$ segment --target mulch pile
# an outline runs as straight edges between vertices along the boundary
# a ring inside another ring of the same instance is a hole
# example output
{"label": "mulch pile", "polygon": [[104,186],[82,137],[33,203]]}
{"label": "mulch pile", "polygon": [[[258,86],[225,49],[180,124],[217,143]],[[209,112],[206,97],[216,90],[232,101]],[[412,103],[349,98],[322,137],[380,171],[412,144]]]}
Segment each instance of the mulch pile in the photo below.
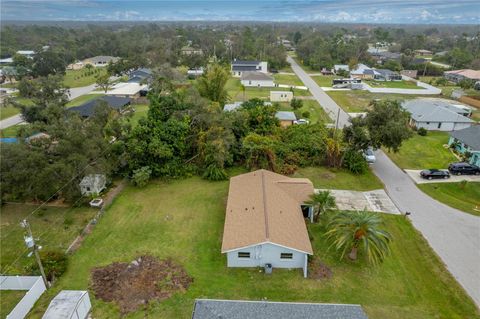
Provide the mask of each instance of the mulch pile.
{"label": "mulch pile", "polygon": [[151,256],[146,255],[137,258],[129,263],[123,263],[117,262],[104,267],[94,268],[92,271],[92,290],[94,291],[95,297],[108,302],[114,302],[118,304],[123,315],[124,314],[138,310],[138,308],[147,304],[152,300],[163,300],[168,298],[174,293],[178,291],[185,291],[193,281],[187,274],[183,268],[175,263],[171,260],[159,260]]}
{"label": "mulch pile", "polygon": [[310,262],[308,269],[308,278],[320,280],[321,279],[328,279],[332,277],[333,273],[331,269],[320,261],[319,259],[315,258],[314,259],[314,260]]}

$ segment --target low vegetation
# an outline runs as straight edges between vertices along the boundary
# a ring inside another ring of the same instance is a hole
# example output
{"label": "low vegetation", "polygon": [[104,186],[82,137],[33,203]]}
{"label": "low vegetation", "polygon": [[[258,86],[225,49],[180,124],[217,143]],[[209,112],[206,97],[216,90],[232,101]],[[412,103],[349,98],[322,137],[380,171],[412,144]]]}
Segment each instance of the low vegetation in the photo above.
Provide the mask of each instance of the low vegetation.
{"label": "low vegetation", "polygon": [[[320,281],[313,279],[302,279],[301,272],[275,269],[272,276],[266,276],[257,269],[226,268],[226,258],[220,252],[228,182],[211,182],[196,177],[170,182],[152,181],[146,188],[127,187],[106,212],[94,231],[71,258],[69,269],[54,287],[43,295],[33,310],[32,318],[40,318],[52,297],[62,289],[87,289],[91,284],[91,271],[95,268],[117,262],[129,262],[145,252],[161,259],[171,259],[183,268],[194,281],[185,292],[172,295],[169,299],[158,302],[152,301],[143,309],[131,314],[132,318],[144,317],[146,313],[154,318],[190,318],[194,300],[200,296],[207,298],[315,302],[362,304],[371,319],[389,318],[393,319],[414,318],[474,318],[480,316],[477,309],[424,240],[403,216],[381,215],[385,229],[392,235],[391,254],[380,264],[372,268],[361,254],[357,263],[340,258],[340,254],[328,249],[330,245],[324,237],[325,229],[322,223],[309,226],[315,256],[332,271],[331,278]],[[102,301],[91,295],[93,305],[93,317],[119,317],[121,311],[114,304]]]}
{"label": "low vegetation", "polygon": [[71,88],[87,86],[96,83],[96,78],[100,75],[106,74],[106,68],[83,67],[83,68],[79,70],[66,70],[66,73],[64,77],[64,85]]}
{"label": "low vegetation", "polygon": [[478,216],[480,216],[480,182],[468,182],[464,181],[459,183],[436,183],[418,184],[417,186],[428,195],[445,204],[471,214]]}

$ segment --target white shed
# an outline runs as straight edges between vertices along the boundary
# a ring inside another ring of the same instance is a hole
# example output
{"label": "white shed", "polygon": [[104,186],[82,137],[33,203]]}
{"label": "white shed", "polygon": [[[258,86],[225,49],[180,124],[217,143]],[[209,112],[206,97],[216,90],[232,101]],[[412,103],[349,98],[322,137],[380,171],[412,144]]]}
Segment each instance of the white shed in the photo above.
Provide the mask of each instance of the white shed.
{"label": "white shed", "polygon": [[270,91],[270,101],[275,102],[290,102],[293,98],[293,92],[289,91]]}
{"label": "white shed", "polygon": [[50,303],[42,319],[86,319],[91,309],[91,304],[88,293],[87,291],[69,290],[62,290]]}
{"label": "white shed", "polygon": [[243,72],[242,76],[241,77],[241,84],[245,86],[246,87],[273,87],[275,86],[273,78],[267,74],[260,72]]}
{"label": "white shed", "polygon": [[82,196],[83,195],[93,195],[98,194],[103,190],[106,188],[106,176],[103,174],[89,174],[84,177],[79,184]]}

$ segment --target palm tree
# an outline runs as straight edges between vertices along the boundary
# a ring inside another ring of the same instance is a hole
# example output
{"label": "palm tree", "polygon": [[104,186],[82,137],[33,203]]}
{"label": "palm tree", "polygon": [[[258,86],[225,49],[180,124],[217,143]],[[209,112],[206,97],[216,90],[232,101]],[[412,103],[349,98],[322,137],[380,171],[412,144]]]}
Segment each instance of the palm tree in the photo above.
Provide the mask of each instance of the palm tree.
{"label": "palm tree", "polygon": [[349,250],[348,257],[352,260],[356,260],[358,249],[362,248],[370,263],[377,264],[383,260],[390,252],[389,245],[391,241],[391,235],[386,231],[381,229],[382,221],[381,214],[364,211],[343,211],[333,216],[327,227],[328,231],[325,234],[328,239],[333,240],[331,247],[333,246],[342,252],[342,259]]}
{"label": "palm tree", "polygon": [[318,222],[319,216],[324,213],[328,210],[330,209],[334,209],[336,206],[335,198],[331,195],[331,192],[327,190],[328,191],[321,191],[317,193],[310,195],[310,200],[305,203],[313,206],[314,214],[314,222]]}
{"label": "palm tree", "polygon": [[199,92],[201,96],[206,98],[214,102],[218,102],[223,106],[225,102],[229,99],[228,93],[226,87],[225,87],[229,78],[229,74],[228,71],[218,64],[211,64],[208,68],[204,75],[197,79],[197,87]]}

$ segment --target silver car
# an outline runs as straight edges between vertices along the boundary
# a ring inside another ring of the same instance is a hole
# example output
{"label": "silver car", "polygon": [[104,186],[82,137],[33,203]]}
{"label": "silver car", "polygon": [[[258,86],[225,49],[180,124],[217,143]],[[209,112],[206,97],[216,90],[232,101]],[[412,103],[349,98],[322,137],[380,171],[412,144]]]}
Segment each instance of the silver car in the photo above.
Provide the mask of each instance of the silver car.
{"label": "silver car", "polygon": [[376,158],[375,156],[372,148],[369,148],[363,151],[363,155],[367,163],[374,163],[376,162]]}

